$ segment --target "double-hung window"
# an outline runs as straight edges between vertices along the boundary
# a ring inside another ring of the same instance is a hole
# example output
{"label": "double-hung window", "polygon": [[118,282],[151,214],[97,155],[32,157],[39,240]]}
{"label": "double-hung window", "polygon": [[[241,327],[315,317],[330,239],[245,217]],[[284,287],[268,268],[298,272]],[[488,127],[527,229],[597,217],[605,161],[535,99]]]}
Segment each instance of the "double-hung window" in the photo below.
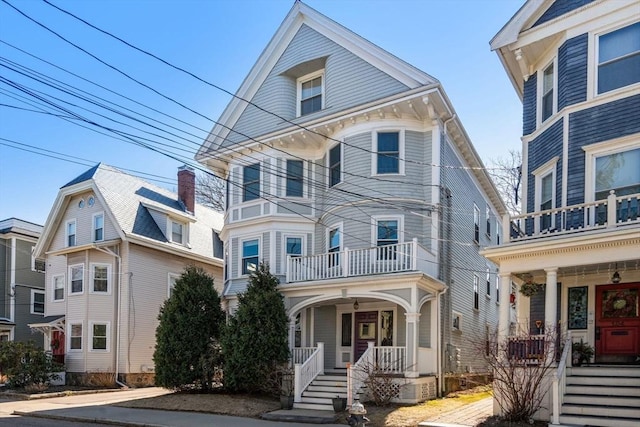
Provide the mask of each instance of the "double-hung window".
{"label": "double-hung window", "polygon": [[104,213],[98,213],[93,215],[93,241],[102,241],[104,238]]}
{"label": "double-hung window", "polygon": [[[553,208],[553,173],[550,172],[541,178],[540,191],[541,191],[540,200],[539,210],[541,211],[548,210]],[[548,230],[551,226],[551,214],[549,213],[541,216],[541,230]]]}
{"label": "double-hung window", "polygon": [[244,166],[243,171],[243,202],[254,200],[260,198],[260,163],[255,163],[255,164]]}
{"label": "double-hung window", "polygon": [[257,270],[259,259],[259,240],[257,239],[242,241],[242,274],[247,275]]}
{"label": "double-hung window", "polygon": [[32,289],[31,292],[31,307],[30,314],[39,314],[43,315],[45,310],[45,293],[46,292]]}
{"label": "double-hung window", "polygon": [[82,340],[83,330],[82,332],[83,327],[81,323],[76,324],[70,324],[69,344],[69,348],[71,351],[76,350],[82,350]]}
{"label": "double-hung window", "polygon": [[185,242],[185,236],[186,224],[184,223],[173,220],[170,220],[171,231],[170,229],[171,240],[173,243],[184,244]]}
{"label": "double-hung window", "polygon": [[396,131],[397,132],[377,132],[377,146],[375,147],[376,155],[376,165],[375,174],[398,174],[402,173],[400,155],[401,157],[401,133]]}
{"label": "double-hung window", "polygon": [[60,301],[64,300],[65,276],[63,275],[57,275],[52,277],[52,281],[53,287],[52,285],[53,291],[53,301]]}
{"label": "double-hung window", "polygon": [[286,166],[287,170],[286,179],[286,197],[303,197],[303,161],[299,160],[287,160]]}
{"label": "double-hung window", "polygon": [[499,303],[500,301],[500,279],[499,275],[496,275],[496,281],[495,285],[496,289],[496,302]]}
{"label": "double-hung window", "polygon": [[376,227],[375,231],[376,235],[377,257],[378,260],[387,260],[396,259],[397,247],[396,245],[399,243],[399,220],[395,219],[378,219],[376,222]]}
{"label": "double-hung window", "polygon": [[[635,148],[625,151],[620,151],[599,156],[595,158],[595,200],[605,200],[613,189],[616,196],[623,196],[633,194],[640,193],[640,148]],[[628,201],[622,201],[617,208],[617,219],[620,221],[631,221],[638,218],[638,205]],[[600,206],[596,209],[597,221],[600,225],[605,222],[607,214],[605,206]]]}
{"label": "double-hung window", "polygon": [[167,297],[171,297],[174,291],[176,284],[180,277],[180,275],[175,273],[168,273],[168,288]]}
{"label": "double-hung window", "polygon": [[338,144],[329,150],[329,187],[332,187],[342,181],[342,144]]}
{"label": "double-hung window", "polygon": [[333,267],[340,264],[341,237],[340,227],[330,228],[328,235],[328,257],[329,267]]}
{"label": "double-hung window", "polygon": [[541,111],[541,120],[542,122],[546,121],[549,117],[553,115],[554,111],[554,65],[552,62],[548,67],[544,69],[542,77]]}
{"label": "double-hung window", "polygon": [[486,232],[487,236],[491,236],[491,213],[489,205],[487,204],[485,212],[486,220]]}
{"label": "double-hung window", "polygon": [[640,21],[636,23],[602,35],[598,39],[598,67],[597,90],[599,94],[640,82]]}
{"label": "double-hung window", "polygon": [[296,257],[302,256],[302,247],[303,241],[302,237],[286,237],[286,254],[291,256]]}
{"label": "double-hung window", "polygon": [[473,215],[474,227],[474,242],[479,243],[480,227],[480,211],[478,207],[474,203],[474,211]]}
{"label": "double-hung window", "polygon": [[92,323],[91,328],[92,336],[92,340],[91,351],[108,351],[108,339],[109,327],[108,323]]}
{"label": "double-hung window", "polygon": [[46,268],[46,264],[45,260],[35,258],[35,246],[31,246],[31,270],[35,272],[37,272],[44,273]]}
{"label": "double-hung window", "polygon": [[78,294],[83,292],[84,274],[84,266],[82,264],[69,266],[70,293],[71,294]]}
{"label": "double-hung window", "polygon": [[319,111],[323,108],[323,73],[321,72],[316,73],[305,76],[298,79],[298,88],[299,108],[298,115],[302,116]]}
{"label": "double-hung window", "polygon": [[491,294],[491,286],[492,288],[491,277],[490,269],[487,265],[486,272],[486,294],[489,298]]}
{"label": "double-hung window", "polygon": [[91,264],[91,268],[92,290],[93,293],[109,293],[109,286],[110,266],[105,264]]}
{"label": "double-hung window", "polygon": [[[556,167],[559,157],[556,156],[545,163],[532,172],[535,178],[535,209],[539,212],[553,209],[556,205]],[[536,220],[535,226],[536,232],[548,230],[553,228],[555,214],[550,212],[540,216],[539,220]]]}
{"label": "double-hung window", "polygon": [[69,247],[76,246],[76,219],[67,221],[66,226],[66,236],[67,246]]}

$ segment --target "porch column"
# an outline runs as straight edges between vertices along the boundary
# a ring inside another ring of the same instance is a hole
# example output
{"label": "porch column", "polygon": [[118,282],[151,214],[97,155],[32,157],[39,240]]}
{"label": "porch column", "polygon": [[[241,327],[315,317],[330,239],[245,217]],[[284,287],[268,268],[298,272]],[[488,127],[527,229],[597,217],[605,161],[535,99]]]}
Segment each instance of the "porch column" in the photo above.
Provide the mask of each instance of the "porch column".
{"label": "porch column", "polygon": [[498,342],[504,342],[508,336],[510,324],[510,310],[511,302],[510,304],[511,284],[511,272],[500,272],[499,276],[500,278],[500,302],[499,311],[498,334]]}
{"label": "porch column", "polygon": [[[557,268],[551,268],[549,269],[545,269],[546,275],[545,302],[545,330],[547,334],[557,334],[557,276]],[[550,350],[547,354],[551,356],[555,354],[555,348],[554,340],[548,340],[551,347]]]}
{"label": "porch column", "polygon": [[289,335],[288,333],[289,348],[291,356],[293,357],[293,351],[295,347],[295,338],[296,318],[294,317],[289,319]]}
{"label": "porch column", "polygon": [[419,321],[420,313],[405,313],[406,321],[406,368],[405,377],[418,377],[419,375],[418,361],[419,347]]}

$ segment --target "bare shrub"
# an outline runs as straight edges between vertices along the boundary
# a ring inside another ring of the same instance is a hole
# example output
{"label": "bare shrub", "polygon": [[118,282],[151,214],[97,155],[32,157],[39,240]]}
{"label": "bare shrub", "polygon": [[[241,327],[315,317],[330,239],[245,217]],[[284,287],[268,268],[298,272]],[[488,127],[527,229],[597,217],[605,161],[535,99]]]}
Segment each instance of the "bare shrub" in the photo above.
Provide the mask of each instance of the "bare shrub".
{"label": "bare shrub", "polygon": [[87,385],[95,387],[115,387],[115,373],[111,372],[101,371],[95,372],[89,372],[87,376]]}
{"label": "bare shrub", "polygon": [[353,376],[357,378],[363,383],[366,388],[368,397],[373,401],[376,406],[386,406],[395,398],[399,398],[402,388],[407,385],[407,380],[402,376],[390,373],[382,366],[373,360],[366,360],[361,363],[353,366]]}

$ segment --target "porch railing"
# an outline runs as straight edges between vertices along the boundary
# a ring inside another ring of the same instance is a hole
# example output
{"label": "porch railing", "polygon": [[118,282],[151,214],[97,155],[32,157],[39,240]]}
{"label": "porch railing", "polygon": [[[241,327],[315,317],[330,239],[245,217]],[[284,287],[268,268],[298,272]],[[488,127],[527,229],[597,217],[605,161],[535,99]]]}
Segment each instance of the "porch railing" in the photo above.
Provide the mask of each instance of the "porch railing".
{"label": "porch railing", "polygon": [[406,363],[406,347],[394,347],[385,346],[381,347],[373,347],[374,356],[373,357],[374,368],[377,372],[387,374],[404,374],[407,368]]}
{"label": "porch railing", "polygon": [[288,256],[287,261],[286,281],[289,283],[296,282],[331,279],[354,276],[359,276],[420,270],[435,277],[437,273],[435,259],[428,251],[417,243],[417,238],[412,241],[390,245],[351,250],[347,248],[343,251],[298,257]]}
{"label": "porch railing", "polygon": [[570,233],[581,231],[617,227],[640,222],[640,193],[622,196],[616,196],[612,189],[607,199],[518,215],[510,217],[506,215],[503,220],[503,243]]}
{"label": "porch railing", "polygon": [[315,349],[303,363],[296,363],[294,366],[294,402],[300,402],[302,393],[316,377],[324,372],[324,343],[318,342],[317,346]]}
{"label": "porch railing", "polygon": [[557,367],[557,371],[552,383],[552,421],[554,425],[559,424],[560,409],[562,406],[564,396],[566,388],[566,368],[568,363],[571,364],[571,358],[570,354],[572,345],[571,331],[568,331],[567,339],[565,339],[563,352]]}
{"label": "porch railing", "polygon": [[546,341],[546,335],[533,335],[525,337],[508,337],[508,358],[514,360],[527,364],[531,364],[538,363],[546,357],[545,349]]}
{"label": "porch railing", "polygon": [[291,363],[296,364],[301,364],[308,360],[311,355],[316,351],[317,347],[296,347],[292,349],[291,356]]}

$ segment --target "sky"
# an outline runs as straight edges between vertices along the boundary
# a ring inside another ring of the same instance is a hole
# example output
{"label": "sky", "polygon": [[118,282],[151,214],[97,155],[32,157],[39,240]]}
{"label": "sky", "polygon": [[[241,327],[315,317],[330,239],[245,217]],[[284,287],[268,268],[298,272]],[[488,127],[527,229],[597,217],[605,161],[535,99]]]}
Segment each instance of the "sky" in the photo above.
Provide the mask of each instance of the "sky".
{"label": "sky", "polygon": [[[0,220],[13,217],[43,225],[61,187],[100,161],[119,168],[175,191],[177,168],[186,162],[195,166],[194,154],[232,97],[135,50],[50,5],[64,9],[91,24],[231,92],[235,92],[292,7],[294,0],[48,0],[1,0],[0,5]],[[475,147],[485,163],[521,148],[521,103],[489,41],[515,13],[525,0],[308,0],[304,3],[396,56],[440,80]],[[102,106],[126,112],[133,119],[120,116]],[[139,141],[156,148],[153,150],[134,144]]]}

